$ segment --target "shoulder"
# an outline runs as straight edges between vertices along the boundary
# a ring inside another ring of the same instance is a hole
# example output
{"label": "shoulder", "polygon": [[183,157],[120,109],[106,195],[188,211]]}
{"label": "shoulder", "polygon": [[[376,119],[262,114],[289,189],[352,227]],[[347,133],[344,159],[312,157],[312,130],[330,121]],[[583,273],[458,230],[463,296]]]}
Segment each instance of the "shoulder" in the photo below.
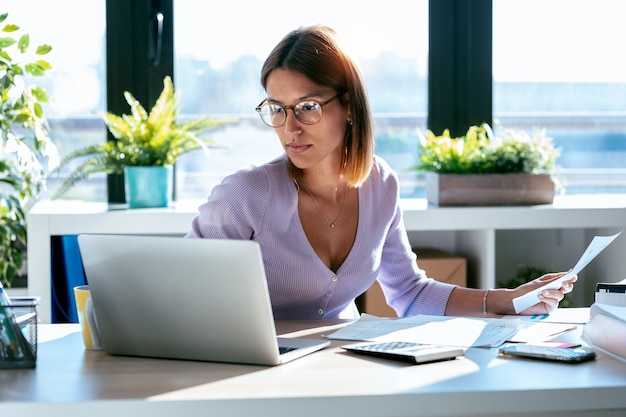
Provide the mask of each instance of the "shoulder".
{"label": "shoulder", "polygon": [[[254,165],[241,169],[226,177],[217,185],[213,189],[207,200],[199,208],[199,215],[194,220],[190,236],[248,239],[261,234],[265,228],[267,215],[275,212],[268,208],[286,204],[286,197],[275,190],[287,189],[279,183],[288,181],[279,177],[280,161],[276,160],[260,165]],[[276,213],[281,213],[277,208]]]}
{"label": "shoulder", "polygon": [[373,171],[377,173],[383,181],[397,181],[397,175],[395,171],[391,167],[382,157],[378,156],[374,156]]}
{"label": "shoulder", "polygon": [[222,180],[222,185],[232,188],[236,188],[238,194],[254,194],[265,193],[284,177],[287,173],[286,161],[280,157],[266,163],[258,165],[253,165],[240,169],[234,173],[227,176]]}
{"label": "shoulder", "polygon": [[396,173],[383,158],[375,155],[373,165],[369,180],[367,182],[371,188],[379,193],[384,193],[389,198],[396,201],[399,197],[399,181]]}

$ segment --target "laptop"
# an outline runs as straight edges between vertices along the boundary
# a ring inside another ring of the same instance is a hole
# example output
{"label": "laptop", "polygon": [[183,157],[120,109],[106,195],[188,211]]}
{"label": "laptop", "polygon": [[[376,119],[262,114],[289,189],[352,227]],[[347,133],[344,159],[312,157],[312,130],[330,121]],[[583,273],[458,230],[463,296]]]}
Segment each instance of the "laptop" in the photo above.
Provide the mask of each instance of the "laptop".
{"label": "laptop", "polygon": [[176,237],[93,234],[80,234],[77,239],[87,282],[89,286],[104,351],[110,354],[188,360],[269,365],[281,364],[319,350],[329,345],[327,340],[277,337],[260,248],[257,242],[242,240],[197,239]]}

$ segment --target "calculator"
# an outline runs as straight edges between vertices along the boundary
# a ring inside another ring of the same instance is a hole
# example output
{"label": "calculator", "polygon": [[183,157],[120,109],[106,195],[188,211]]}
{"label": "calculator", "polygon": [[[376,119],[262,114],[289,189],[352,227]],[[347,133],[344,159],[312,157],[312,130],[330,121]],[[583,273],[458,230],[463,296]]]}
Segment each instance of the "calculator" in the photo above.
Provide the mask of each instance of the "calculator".
{"label": "calculator", "polygon": [[353,353],[374,356],[416,364],[421,364],[455,359],[456,357],[464,355],[465,350],[459,347],[443,346],[410,342],[396,341],[390,341],[388,342],[374,342],[358,343],[341,346],[342,349]]}

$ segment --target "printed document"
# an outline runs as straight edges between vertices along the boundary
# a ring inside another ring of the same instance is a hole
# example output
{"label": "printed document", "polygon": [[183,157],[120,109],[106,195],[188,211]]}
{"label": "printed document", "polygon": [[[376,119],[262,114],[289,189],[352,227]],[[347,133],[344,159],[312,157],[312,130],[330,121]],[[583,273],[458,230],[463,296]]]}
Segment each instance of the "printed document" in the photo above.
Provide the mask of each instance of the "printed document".
{"label": "printed document", "polygon": [[550,289],[556,289],[560,288],[563,282],[570,279],[581,271],[602,251],[622,233],[620,232],[611,236],[595,236],[575,266],[569,272],[558,279],[553,281],[522,296],[513,299],[514,310],[518,314],[532,306],[538,302],[538,296],[543,290]]}
{"label": "printed document", "polygon": [[484,319],[466,318],[420,315],[398,319],[382,318],[366,314],[362,314],[359,320],[327,336],[331,339],[362,341],[402,341],[418,343],[465,347],[498,347],[518,332],[520,320]]}

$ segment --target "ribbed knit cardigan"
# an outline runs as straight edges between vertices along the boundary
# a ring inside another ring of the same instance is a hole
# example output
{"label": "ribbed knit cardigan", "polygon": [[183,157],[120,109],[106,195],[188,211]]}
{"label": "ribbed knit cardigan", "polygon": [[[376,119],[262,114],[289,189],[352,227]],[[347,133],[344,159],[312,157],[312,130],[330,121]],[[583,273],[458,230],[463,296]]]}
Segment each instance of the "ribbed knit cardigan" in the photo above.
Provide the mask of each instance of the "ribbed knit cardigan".
{"label": "ribbed knit cardigan", "polygon": [[199,207],[199,213],[193,220],[187,238],[251,239],[260,243],[275,320],[358,318],[354,300],[376,280],[380,283],[388,303],[401,316],[420,314],[443,315],[447,301],[454,286],[432,280],[418,267],[405,230],[399,205],[399,189],[397,176],[382,158],[376,157],[371,174],[358,190],[359,206],[358,227],[354,244],[349,254],[336,273],[326,267],[316,254],[307,239],[299,218],[297,188],[287,169],[285,154],[269,163],[244,169],[224,178],[213,190],[207,201]]}

